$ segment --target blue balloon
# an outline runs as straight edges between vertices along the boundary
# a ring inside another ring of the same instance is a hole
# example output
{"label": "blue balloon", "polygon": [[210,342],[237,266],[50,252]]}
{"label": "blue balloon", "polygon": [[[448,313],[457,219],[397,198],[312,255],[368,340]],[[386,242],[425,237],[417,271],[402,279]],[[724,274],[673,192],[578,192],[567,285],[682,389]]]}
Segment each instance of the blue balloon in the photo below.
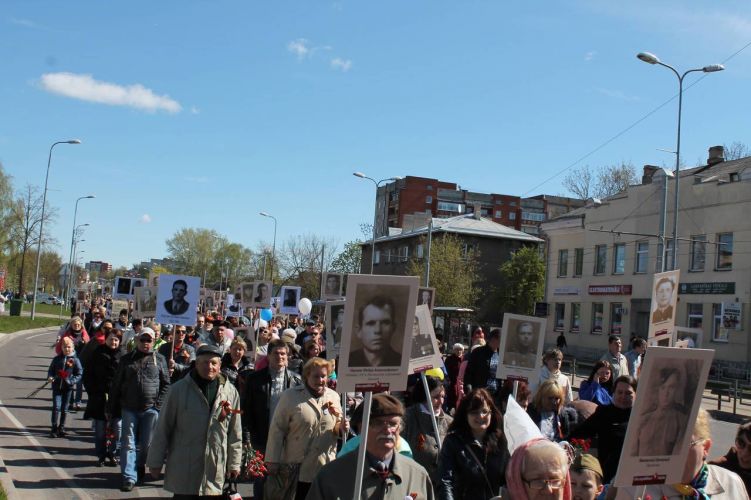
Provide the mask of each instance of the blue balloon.
{"label": "blue balloon", "polygon": [[273,312],[272,310],[267,308],[268,309],[262,309],[260,313],[261,320],[262,319],[266,321],[270,321],[273,317]]}

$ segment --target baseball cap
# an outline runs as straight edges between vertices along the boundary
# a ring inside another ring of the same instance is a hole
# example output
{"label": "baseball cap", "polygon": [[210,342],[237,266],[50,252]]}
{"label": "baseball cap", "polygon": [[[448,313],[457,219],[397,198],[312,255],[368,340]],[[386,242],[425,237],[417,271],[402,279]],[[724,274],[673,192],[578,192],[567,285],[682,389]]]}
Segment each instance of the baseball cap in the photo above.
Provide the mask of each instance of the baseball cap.
{"label": "baseball cap", "polygon": [[156,336],[154,331],[152,328],[148,327],[142,327],[140,334],[139,332],[139,337],[147,336],[151,337],[152,340],[154,340]]}

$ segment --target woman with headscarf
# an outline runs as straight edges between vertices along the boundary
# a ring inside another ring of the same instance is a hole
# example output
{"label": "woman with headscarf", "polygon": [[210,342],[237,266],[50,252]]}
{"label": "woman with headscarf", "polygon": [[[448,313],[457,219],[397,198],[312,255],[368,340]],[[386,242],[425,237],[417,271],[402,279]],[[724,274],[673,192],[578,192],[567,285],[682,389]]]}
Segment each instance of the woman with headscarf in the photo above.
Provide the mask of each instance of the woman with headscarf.
{"label": "woman with headscarf", "polygon": [[442,500],[485,499],[497,495],[504,482],[503,471],[506,467],[507,455],[502,429],[502,418],[489,393],[484,389],[474,389],[460,403],[441,450],[438,465],[440,481],[437,487],[437,498]]}
{"label": "woman with headscarf", "polygon": [[572,496],[569,472],[569,459],[566,451],[557,444],[542,438],[536,438],[528,441],[514,450],[509,465],[506,470],[507,490],[509,494],[508,498],[515,500],[571,500]]}

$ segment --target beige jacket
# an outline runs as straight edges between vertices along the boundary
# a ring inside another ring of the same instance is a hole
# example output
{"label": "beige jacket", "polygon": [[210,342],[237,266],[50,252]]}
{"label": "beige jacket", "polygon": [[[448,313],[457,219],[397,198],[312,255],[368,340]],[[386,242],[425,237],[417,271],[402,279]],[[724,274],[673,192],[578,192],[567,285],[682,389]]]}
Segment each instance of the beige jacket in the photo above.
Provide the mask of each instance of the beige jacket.
{"label": "beige jacket", "polygon": [[[708,465],[709,470],[705,492],[709,495],[712,500],[748,500],[749,498],[744,484],[737,474],[721,467],[712,465]],[[684,497],[669,485],[647,486],[645,496],[650,494],[653,499],[665,498],[669,500],[674,500],[683,499]],[[630,500],[641,496],[644,487],[631,487],[629,488],[618,488],[614,496],[609,490],[606,498],[620,500]]]}
{"label": "beige jacket", "polygon": [[[333,413],[341,415],[341,408],[339,395],[328,387],[320,398],[314,398],[305,385],[288,388],[281,396],[271,420],[265,458],[267,463],[284,463],[289,464],[300,463],[299,482],[312,482],[321,467],[335,459],[337,438],[334,429],[338,419]],[[334,408],[334,413],[323,407],[329,404]]]}
{"label": "beige jacket", "polygon": [[240,409],[238,390],[221,375],[219,387],[213,408],[209,409],[207,400],[189,374],[172,385],[160,412],[145,466],[152,468],[161,468],[166,459],[164,489],[177,494],[196,495],[222,495],[226,471],[240,470],[242,455],[242,438],[241,419],[239,414],[223,415],[221,403],[225,401],[234,409]]}

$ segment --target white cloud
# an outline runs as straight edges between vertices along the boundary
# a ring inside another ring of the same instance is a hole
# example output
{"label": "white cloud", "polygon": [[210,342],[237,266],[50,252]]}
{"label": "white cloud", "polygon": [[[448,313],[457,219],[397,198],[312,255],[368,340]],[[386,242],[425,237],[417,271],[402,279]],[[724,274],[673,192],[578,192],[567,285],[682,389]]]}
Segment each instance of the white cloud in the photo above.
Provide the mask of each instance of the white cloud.
{"label": "white cloud", "polygon": [[298,38],[298,39],[288,42],[287,46],[287,50],[297,56],[298,60],[301,60],[312,54],[311,53],[311,49],[309,45],[309,41],[304,38]]}
{"label": "white cloud", "polygon": [[587,61],[590,61],[594,59],[597,54],[597,52],[595,51],[590,51],[586,53],[584,58],[586,62]]}
{"label": "white cloud", "polygon": [[340,70],[343,72],[346,72],[350,70],[352,66],[352,61],[347,59],[347,60],[338,57],[331,60],[330,63],[332,68]]}
{"label": "white cloud", "polygon": [[41,87],[48,92],[85,101],[118,106],[126,106],[144,110],[149,112],[164,111],[171,113],[179,113],[182,109],[181,105],[167,95],[157,95],[151,90],[140,84],[127,85],[127,86],[95,80],[90,74],[77,74],[65,72],[43,74],[40,80]]}
{"label": "white cloud", "polygon": [[140,223],[144,223],[145,224],[150,223],[152,220],[151,216],[148,214],[144,214],[140,217],[139,221]]}
{"label": "white cloud", "polygon": [[639,101],[639,97],[635,96],[630,96],[619,90],[615,90],[602,88],[595,88],[594,90],[599,93],[608,97],[614,98],[631,102]]}

